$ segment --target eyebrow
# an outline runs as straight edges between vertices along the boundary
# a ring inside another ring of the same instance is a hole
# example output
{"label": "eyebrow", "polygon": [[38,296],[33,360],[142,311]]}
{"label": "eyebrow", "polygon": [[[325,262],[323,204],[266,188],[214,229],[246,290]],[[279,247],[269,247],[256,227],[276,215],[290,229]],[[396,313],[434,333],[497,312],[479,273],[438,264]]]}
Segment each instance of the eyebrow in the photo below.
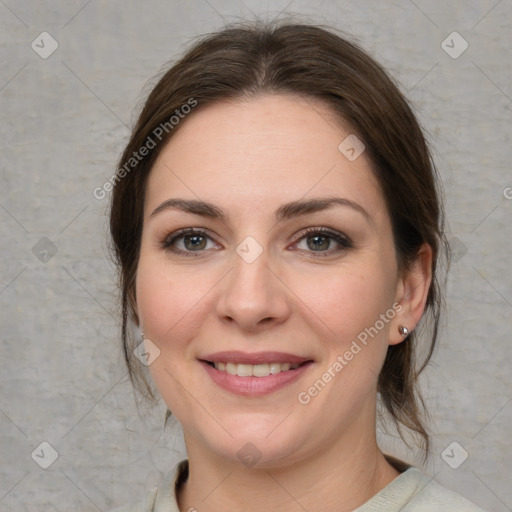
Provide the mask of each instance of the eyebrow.
{"label": "eyebrow", "polygon": [[[349,207],[363,215],[369,223],[373,223],[373,219],[365,209],[358,203],[345,198],[333,197],[327,198],[318,198],[303,200],[292,201],[281,206],[275,211],[274,216],[277,221],[281,221],[304,215],[326,210],[335,206],[342,206]],[[210,203],[199,200],[192,200],[171,198],[160,204],[150,215],[152,217],[163,211],[171,209],[177,209],[189,213],[208,217],[220,220],[225,222],[227,216],[220,208]]]}

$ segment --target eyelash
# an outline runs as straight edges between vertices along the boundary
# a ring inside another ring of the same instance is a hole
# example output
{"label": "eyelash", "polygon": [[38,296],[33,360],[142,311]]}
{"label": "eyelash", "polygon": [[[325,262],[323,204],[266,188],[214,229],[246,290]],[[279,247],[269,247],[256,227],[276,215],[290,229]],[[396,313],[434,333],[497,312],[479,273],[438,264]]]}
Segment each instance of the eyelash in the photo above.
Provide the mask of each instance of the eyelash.
{"label": "eyelash", "polygon": [[310,227],[301,232],[299,237],[296,243],[313,235],[319,235],[331,239],[338,243],[340,247],[336,250],[320,251],[306,251],[314,254],[317,256],[324,257],[336,253],[338,253],[344,250],[354,248],[353,244],[350,238],[336,231],[322,227]]}
{"label": "eyelash", "polygon": [[[325,257],[354,247],[352,241],[346,236],[342,234],[324,227],[310,227],[301,232],[299,237],[295,244],[302,240],[314,235],[318,235],[329,238],[337,243],[342,247],[335,250],[322,251],[318,251],[298,249],[298,251],[307,252],[311,253],[319,257]],[[184,255],[188,257],[197,257],[205,250],[193,251],[185,251],[180,249],[176,249],[173,244],[187,236],[196,235],[213,239],[205,230],[193,228],[186,228],[177,231],[165,237],[161,243],[162,249],[175,253]]]}

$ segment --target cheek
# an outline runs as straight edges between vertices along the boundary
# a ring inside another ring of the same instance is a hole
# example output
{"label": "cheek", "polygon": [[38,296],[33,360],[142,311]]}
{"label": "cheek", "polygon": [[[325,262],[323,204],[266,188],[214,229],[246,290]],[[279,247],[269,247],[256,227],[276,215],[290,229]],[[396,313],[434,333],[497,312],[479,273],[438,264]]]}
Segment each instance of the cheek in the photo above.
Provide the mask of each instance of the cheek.
{"label": "cheek", "polygon": [[186,355],[188,343],[195,335],[194,325],[200,325],[201,321],[195,321],[202,314],[201,299],[208,290],[207,283],[197,282],[188,270],[170,269],[161,256],[142,250],[138,265],[136,281],[136,298],[141,324],[144,330],[144,337],[156,345],[160,351],[159,355],[149,367],[149,371],[158,391],[170,410],[182,410],[186,405],[186,394],[183,390],[185,380],[182,376],[187,374],[187,366],[190,362]]}
{"label": "cheek", "polygon": [[194,275],[194,268],[170,268],[161,257],[142,253],[138,266],[136,284],[138,309],[145,334],[149,337],[153,337],[156,344],[162,345],[161,350],[169,349],[164,342],[169,339],[174,339],[178,342],[187,336],[187,331],[192,330],[197,323],[193,319],[201,315],[203,310],[202,303],[207,296],[211,283],[206,279],[198,279]]}
{"label": "cheek", "polygon": [[[321,326],[324,334],[320,339],[325,351],[326,356],[315,378],[320,379],[317,388],[326,390],[321,392],[322,398],[316,401],[317,413],[320,414],[321,404],[327,401],[342,415],[344,411],[362,406],[365,401],[364,397],[374,396],[377,379],[384,361],[388,346],[389,321],[396,315],[393,309],[394,296],[393,265],[385,265],[372,258],[363,265],[348,265],[324,276],[319,276],[315,279],[303,279],[301,289],[306,307],[310,307],[318,321],[314,330],[318,331]],[[314,378],[309,384],[315,386]],[[317,389],[311,389],[314,394]]]}
{"label": "cheek", "polygon": [[317,326],[312,326],[315,332],[319,332],[320,325],[324,334],[319,339],[325,349],[325,356],[318,370],[302,390],[299,400],[308,400],[314,415],[339,427],[339,422],[343,422],[373,401],[376,390],[378,377],[387,352],[388,342],[389,322],[395,315],[393,308],[393,295],[389,292],[391,271],[387,273],[379,266],[366,266],[364,271],[351,266],[349,272],[330,273],[329,276],[302,280],[301,295],[306,298],[304,312],[308,307],[313,311]]}
{"label": "cheek", "polygon": [[353,266],[316,276],[304,278],[297,283],[297,289],[302,290],[298,293],[306,307],[310,309],[334,339],[349,342],[366,328],[373,326],[379,318],[393,303],[393,295],[389,276],[392,272],[387,272],[378,266],[369,266],[359,269]]}

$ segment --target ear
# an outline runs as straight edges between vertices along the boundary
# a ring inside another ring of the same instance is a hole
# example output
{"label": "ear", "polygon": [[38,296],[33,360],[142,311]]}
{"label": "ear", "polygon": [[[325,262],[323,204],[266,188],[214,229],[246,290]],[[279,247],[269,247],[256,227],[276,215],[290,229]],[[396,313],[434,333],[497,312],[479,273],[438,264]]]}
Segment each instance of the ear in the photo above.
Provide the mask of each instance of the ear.
{"label": "ear", "polygon": [[424,311],[432,278],[432,249],[430,245],[424,243],[420,248],[414,262],[410,268],[405,270],[398,280],[395,301],[402,306],[393,320],[390,331],[389,340],[389,345],[394,345],[403,341],[406,338],[400,334],[398,330],[398,326],[404,326],[411,332],[415,329]]}

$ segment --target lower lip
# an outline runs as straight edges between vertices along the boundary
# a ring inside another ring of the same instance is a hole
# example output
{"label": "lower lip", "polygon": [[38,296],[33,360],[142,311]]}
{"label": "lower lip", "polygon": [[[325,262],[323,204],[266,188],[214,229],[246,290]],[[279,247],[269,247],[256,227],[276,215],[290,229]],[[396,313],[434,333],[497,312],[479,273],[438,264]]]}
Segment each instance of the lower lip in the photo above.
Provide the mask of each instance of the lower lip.
{"label": "lower lip", "polygon": [[235,394],[247,396],[260,396],[274,392],[292,383],[301,377],[313,362],[307,362],[295,369],[282,372],[264,377],[242,377],[218,370],[202,360],[201,363],[214,382],[222,388]]}

